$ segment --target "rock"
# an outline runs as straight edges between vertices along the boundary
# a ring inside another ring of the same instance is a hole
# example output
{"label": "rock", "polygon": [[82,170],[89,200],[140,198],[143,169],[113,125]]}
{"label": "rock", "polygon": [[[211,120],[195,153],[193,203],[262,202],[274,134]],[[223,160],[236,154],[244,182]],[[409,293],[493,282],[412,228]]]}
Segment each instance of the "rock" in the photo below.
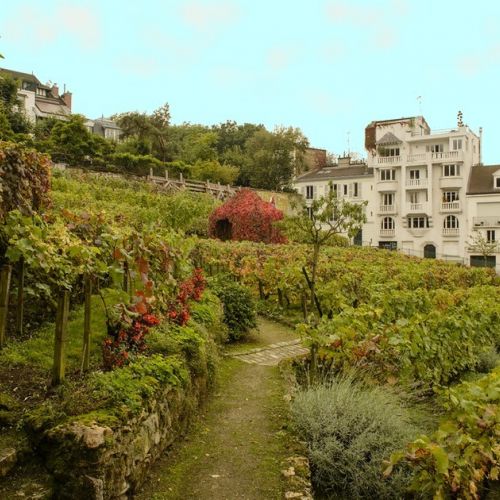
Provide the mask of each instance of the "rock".
{"label": "rock", "polygon": [[89,426],[76,423],[71,428],[71,430],[78,440],[80,440],[87,448],[94,449],[98,448],[106,443],[106,439],[113,435],[113,431],[108,427],[102,427],[95,424]]}
{"label": "rock", "polygon": [[287,491],[285,494],[285,499],[289,499],[300,498],[304,495],[303,494],[299,492]]}
{"label": "rock", "polygon": [[288,467],[290,468],[281,471],[282,475],[286,477],[294,476],[295,475],[295,471],[294,467]]}
{"label": "rock", "polygon": [[0,477],[4,477],[13,469],[17,462],[17,458],[18,458],[16,449],[12,448],[6,448],[0,452]]}

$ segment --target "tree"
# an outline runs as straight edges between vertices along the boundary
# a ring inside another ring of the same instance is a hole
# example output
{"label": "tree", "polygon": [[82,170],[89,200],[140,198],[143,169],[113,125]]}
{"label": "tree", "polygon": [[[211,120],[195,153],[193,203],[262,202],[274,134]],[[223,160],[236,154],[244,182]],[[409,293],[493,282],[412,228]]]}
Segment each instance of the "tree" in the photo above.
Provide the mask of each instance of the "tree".
{"label": "tree", "polygon": [[481,231],[477,231],[473,237],[471,237],[468,243],[469,251],[479,253],[483,257],[484,267],[486,267],[488,258],[490,256],[496,251],[498,243],[494,241],[488,241],[487,239]]}
{"label": "tree", "polygon": [[295,171],[299,170],[303,161],[303,157],[308,141],[299,129],[290,128],[278,128],[272,133],[264,129],[255,132],[251,138],[246,141],[245,148],[247,155],[247,162],[240,175],[243,184],[248,184],[253,187],[274,190],[279,190],[289,187]]}
{"label": "tree", "polygon": [[335,242],[339,235],[345,234],[350,238],[355,236],[367,219],[363,209],[368,202],[356,203],[351,203],[342,198],[338,198],[330,182],[328,194],[312,201],[308,207],[304,202],[298,214],[287,219],[283,225],[290,239],[296,239],[312,246],[310,269],[310,275],[304,266],[303,271],[309,286],[312,304],[316,305],[319,315],[322,316],[322,309],[315,292],[318,265],[321,248]]}
{"label": "tree", "polygon": [[6,74],[0,78],[0,103],[2,107],[2,112],[9,123],[13,133],[19,133],[26,134],[30,132],[32,128],[32,126],[25,114],[17,94],[18,88],[18,82]]}
{"label": "tree", "polygon": [[216,160],[203,161],[199,160],[191,167],[189,175],[192,178],[198,180],[202,180],[214,182],[219,182],[222,184],[233,184],[238,176],[239,172],[237,168],[229,165],[222,165]]}

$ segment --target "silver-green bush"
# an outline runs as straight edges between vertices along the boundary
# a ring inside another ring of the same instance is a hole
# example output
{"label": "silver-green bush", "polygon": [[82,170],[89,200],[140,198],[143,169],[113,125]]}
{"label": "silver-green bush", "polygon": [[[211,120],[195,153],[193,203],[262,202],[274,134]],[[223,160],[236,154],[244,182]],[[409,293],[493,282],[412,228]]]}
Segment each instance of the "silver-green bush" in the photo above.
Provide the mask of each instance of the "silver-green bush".
{"label": "silver-green bush", "polygon": [[381,388],[367,385],[356,381],[350,376],[344,376],[325,385],[305,389],[297,394],[292,405],[292,414],[298,434],[308,443],[314,485],[320,495],[329,498],[368,499],[390,499],[403,497],[410,479],[408,470],[402,470],[388,479],[383,478],[383,460],[387,459],[393,451],[402,447],[420,432],[410,418],[410,412],[396,395]]}

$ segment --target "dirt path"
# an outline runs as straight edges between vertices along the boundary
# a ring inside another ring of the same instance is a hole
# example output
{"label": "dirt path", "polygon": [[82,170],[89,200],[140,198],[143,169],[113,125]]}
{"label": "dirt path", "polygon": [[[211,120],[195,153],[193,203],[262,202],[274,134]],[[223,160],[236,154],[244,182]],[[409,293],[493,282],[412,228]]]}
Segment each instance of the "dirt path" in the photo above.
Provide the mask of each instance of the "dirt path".
{"label": "dirt path", "polygon": [[[286,404],[283,398],[285,390],[277,367],[245,363],[235,358],[227,357],[221,363],[219,388],[186,438],[172,450],[152,468],[151,476],[144,488],[135,498],[156,500],[165,499],[270,500],[283,498],[280,462],[287,456]],[[260,334],[249,341],[233,348],[234,352],[242,352],[248,349],[292,340],[295,336],[291,330],[262,319],[259,323]]]}

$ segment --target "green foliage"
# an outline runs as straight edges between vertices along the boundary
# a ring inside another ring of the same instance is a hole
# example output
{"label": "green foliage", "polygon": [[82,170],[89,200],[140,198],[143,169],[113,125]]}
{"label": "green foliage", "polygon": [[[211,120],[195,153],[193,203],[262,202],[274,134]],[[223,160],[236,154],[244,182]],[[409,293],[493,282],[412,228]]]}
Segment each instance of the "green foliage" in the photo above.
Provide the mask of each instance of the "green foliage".
{"label": "green foliage", "polygon": [[240,182],[245,185],[249,185],[253,187],[275,190],[279,190],[289,186],[295,172],[300,171],[305,150],[308,145],[308,141],[299,129],[290,128],[278,128],[273,132],[269,132],[265,129],[256,131],[245,143],[245,149],[247,160],[241,168]]}
{"label": "green foliage", "polygon": [[256,307],[254,299],[250,290],[245,286],[226,278],[222,277],[210,284],[212,289],[222,302],[224,310],[224,322],[229,329],[229,340],[234,341],[239,339],[247,333],[251,329],[256,327]]}
{"label": "green foliage", "polygon": [[0,142],[0,218],[3,219],[10,210],[18,209],[25,214],[30,214],[35,210],[40,210],[49,204],[48,192],[50,188],[50,177],[49,160],[45,155],[41,155],[31,149],[26,148],[21,145],[9,142]]}
{"label": "green foliage", "polygon": [[393,474],[394,466],[397,472],[401,463],[410,465],[415,471],[415,476],[410,489],[423,496],[437,499],[452,498],[460,498],[471,500],[482,498],[485,494],[486,480],[498,481],[500,474],[500,449],[499,445],[500,427],[500,369],[498,368],[475,382],[466,382],[444,391],[443,396],[448,413],[441,423],[438,430],[430,436],[423,435],[408,445],[406,450],[392,454],[385,475]]}
{"label": "green foliage", "polygon": [[133,182],[118,178],[107,178],[90,174],[76,174],[68,173],[54,178],[53,185],[53,194],[54,204],[57,210],[69,210],[79,213],[86,213],[90,206],[95,213],[102,212],[108,214],[109,220],[119,216],[121,220],[120,226],[129,225],[135,228],[155,227],[161,230],[172,229],[178,231],[203,235],[207,233],[209,215],[218,202],[211,195],[196,194],[185,192],[169,195],[157,191],[154,186],[141,182]]}
{"label": "green foliage", "polygon": [[195,179],[209,181],[214,183],[219,182],[222,184],[227,184],[232,185],[236,181],[239,172],[237,168],[229,165],[222,165],[216,160],[205,160],[207,161],[198,160],[190,170],[189,177]]}
{"label": "green foliage", "polygon": [[136,155],[124,152],[122,153],[115,153],[109,156],[109,161],[117,168],[113,169],[108,167],[107,169],[121,173],[143,176],[147,176],[150,172],[150,168],[159,168],[164,167],[164,163],[157,159],[151,155]]}
{"label": "green foliage", "polygon": [[398,397],[381,388],[365,385],[348,376],[344,376],[326,385],[309,388],[297,393],[292,404],[292,418],[299,435],[306,440],[309,451],[315,489],[328,498],[347,498],[351,499],[372,498],[390,499],[403,497],[409,478],[408,468],[399,471],[387,481],[382,476],[383,460],[391,453],[418,434],[419,430],[412,421],[410,410],[406,408]]}

